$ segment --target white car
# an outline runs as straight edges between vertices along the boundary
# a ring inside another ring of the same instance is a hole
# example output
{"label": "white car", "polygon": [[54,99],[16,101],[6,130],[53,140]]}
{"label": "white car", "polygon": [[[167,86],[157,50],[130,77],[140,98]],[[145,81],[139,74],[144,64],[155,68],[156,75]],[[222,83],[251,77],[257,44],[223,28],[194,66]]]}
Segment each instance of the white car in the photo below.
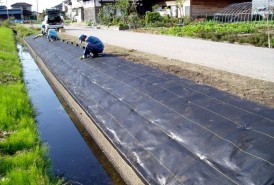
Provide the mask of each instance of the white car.
{"label": "white car", "polygon": [[46,34],[49,28],[50,29],[54,29],[59,30],[60,28],[64,28],[64,21],[63,16],[60,15],[60,11],[55,9],[48,9],[46,10],[47,14],[44,18],[42,22],[42,27],[41,25],[42,33],[42,34]]}

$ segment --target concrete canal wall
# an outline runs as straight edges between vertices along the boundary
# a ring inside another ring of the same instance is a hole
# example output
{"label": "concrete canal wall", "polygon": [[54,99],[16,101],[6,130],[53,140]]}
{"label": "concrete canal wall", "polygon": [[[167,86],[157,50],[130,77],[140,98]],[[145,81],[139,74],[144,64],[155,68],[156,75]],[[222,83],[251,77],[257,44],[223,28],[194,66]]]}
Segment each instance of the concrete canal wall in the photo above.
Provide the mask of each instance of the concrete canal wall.
{"label": "concrete canal wall", "polygon": [[98,145],[122,177],[127,184],[136,184],[140,185],[145,184],[143,179],[140,176],[128,163],[120,154],[112,143],[101,131],[82,107],[76,101],[62,84],[52,73],[33,49],[27,42],[25,42],[32,56],[35,60],[40,69],[53,87],[53,88],[59,92],[70,107],[79,120],[90,134],[94,140]]}

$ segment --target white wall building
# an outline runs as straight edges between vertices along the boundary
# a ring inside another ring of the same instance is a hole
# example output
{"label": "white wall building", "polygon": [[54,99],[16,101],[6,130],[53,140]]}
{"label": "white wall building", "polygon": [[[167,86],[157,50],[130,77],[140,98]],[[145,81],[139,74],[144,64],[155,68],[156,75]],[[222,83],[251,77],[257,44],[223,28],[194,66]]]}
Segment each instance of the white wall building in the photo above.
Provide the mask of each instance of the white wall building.
{"label": "white wall building", "polygon": [[63,3],[63,9],[66,13],[67,17],[68,17],[72,20],[78,22],[89,21],[93,22],[97,22],[97,15],[99,11],[99,9],[102,5],[104,3],[114,2],[114,0],[65,0]]}
{"label": "white wall building", "polygon": [[154,9],[154,11],[159,12],[161,16],[167,15],[171,17],[179,17],[190,16],[190,0],[182,0],[182,4],[181,8],[180,5],[175,2],[177,1],[167,1],[162,3],[158,3],[159,7],[156,9]]}

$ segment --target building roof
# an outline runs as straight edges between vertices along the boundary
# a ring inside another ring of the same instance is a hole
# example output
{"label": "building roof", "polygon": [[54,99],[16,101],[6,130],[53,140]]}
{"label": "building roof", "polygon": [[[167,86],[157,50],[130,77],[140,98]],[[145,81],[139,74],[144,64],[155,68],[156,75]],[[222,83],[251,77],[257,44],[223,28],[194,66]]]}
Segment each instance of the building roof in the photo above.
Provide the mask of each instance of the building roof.
{"label": "building roof", "polygon": [[18,6],[33,6],[30,4],[22,2],[17,2],[19,3],[12,4],[11,7]]}
{"label": "building roof", "polygon": [[62,7],[63,4],[61,3],[57,5],[52,8],[62,9],[63,5]]}

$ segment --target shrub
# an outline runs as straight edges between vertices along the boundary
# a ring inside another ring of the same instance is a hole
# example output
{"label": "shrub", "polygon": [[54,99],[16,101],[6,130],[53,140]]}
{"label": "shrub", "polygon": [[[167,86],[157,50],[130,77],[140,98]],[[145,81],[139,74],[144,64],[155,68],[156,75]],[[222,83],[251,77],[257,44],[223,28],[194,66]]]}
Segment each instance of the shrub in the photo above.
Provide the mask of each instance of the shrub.
{"label": "shrub", "polygon": [[115,8],[112,4],[108,3],[106,5],[100,8],[98,15],[99,19],[99,23],[103,25],[108,25],[108,26],[113,24],[113,22],[115,15]]}
{"label": "shrub", "polygon": [[237,40],[237,36],[234,34],[230,34],[232,35],[227,35],[227,37],[226,37],[228,42],[231,43],[235,43]]}
{"label": "shrub", "polygon": [[91,26],[95,24],[93,21],[88,21],[87,23],[86,21],[86,26]]}
{"label": "shrub", "polygon": [[133,26],[133,28],[137,28],[144,27],[145,25],[145,21],[141,18],[137,15],[139,14],[133,13],[131,14],[130,14],[128,18],[129,24]]}
{"label": "shrub", "polygon": [[11,21],[8,20],[4,20],[6,21],[0,22],[0,26],[9,27],[13,24],[9,22]]}
{"label": "shrub", "polygon": [[120,23],[119,22],[119,26],[118,24],[120,30],[125,30],[129,28],[128,24]]}
{"label": "shrub", "polygon": [[183,23],[184,25],[188,25],[192,22],[192,18],[190,17],[184,17],[183,19]]}
{"label": "shrub", "polygon": [[160,22],[162,21],[162,18],[159,12],[148,12],[150,11],[146,12],[145,19],[146,24],[149,24],[157,22],[157,21]]}

